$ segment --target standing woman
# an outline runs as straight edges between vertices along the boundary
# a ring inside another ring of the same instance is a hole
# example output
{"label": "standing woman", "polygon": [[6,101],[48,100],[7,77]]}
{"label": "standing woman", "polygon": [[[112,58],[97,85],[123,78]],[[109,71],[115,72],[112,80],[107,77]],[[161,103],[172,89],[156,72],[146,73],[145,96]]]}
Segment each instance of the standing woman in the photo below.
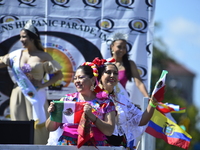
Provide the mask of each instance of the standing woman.
{"label": "standing woman", "polygon": [[145,97],[149,97],[148,94],[148,93],[144,84],[141,80],[137,67],[134,61],[130,60],[129,59],[129,55],[127,51],[127,37],[125,34],[119,33],[115,33],[112,38],[112,42],[110,46],[111,54],[111,55],[116,61],[114,64],[116,65],[119,71],[119,75],[118,77],[119,81],[125,89],[127,81],[132,81],[132,77],[133,78],[136,85],[143,95]]}
{"label": "standing woman", "polygon": [[[147,90],[144,84],[141,79],[136,65],[134,61],[130,60],[129,59],[129,55],[127,51],[127,35],[122,33],[115,33],[112,38],[112,42],[110,46],[111,54],[111,55],[116,61],[114,64],[117,66],[119,74],[118,79],[121,84],[125,89],[127,81],[132,81],[132,77],[134,80],[135,84],[140,91],[143,95],[145,97],[149,97]],[[113,139],[118,138],[113,135],[112,137]],[[133,144],[129,143],[127,143],[131,145]]]}
{"label": "standing woman", "polygon": [[[23,48],[14,51],[4,56],[0,57],[0,68],[9,66],[12,72],[15,82],[15,84],[11,94],[10,101],[10,112],[11,120],[16,121],[29,121],[33,119],[35,121],[34,130],[34,144],[46,144],[48,137],[48,133],[45,127],[45,122],[48,115],[45,107],[48,107],[48,103],[46,99],[46,95],[45,88],[51,85],[62,78],[63,76],[61,71],[61,67],[59,63],[52,59],[51,55],[45,52],[42,46],[39,33],[36,27],[34,27],[30,19],[20,33],[20,41],[22,42]],[[53,78],[46,82],[43,82],[43,78],[46,73],[50,74],[54,74]]]}
{"label": "standing woman", "polygon": [[[92,63],[84,63],[84,65],[83,66],[79,66],[76,71],[74,77],[74,84],[77,90],[77,92],[68,94],[64,97],[60,99],[64,101],[86,102],[84,106],[84,112],[86,116],[89,120],[93,130],[95,142],[92,142],[90,139],[83,144],[89,146],[95,145],[93,146],[106,146],[110,145],[106,142],[106,137],[105,135],[109,136],[112,135],[114,129],[115,123],[115,117],[116,113],[114,103],[109,99],[108,98],[103,100],[99,99],[96,97],[96,93],[94,91],[94,86],[97,81],[97,78],[98,74],[96,66]],[[78,130],[79,124],[77,123],[60,123],[52,121],[51,121],[49,117],[46,122],[46,128],[50,131],[54,131],[58,129],[60,126],[63,130],[62,134],[57,142],[58,145],[78,145],[79,148],[80,146],[78,140],[79,133]],[[55,110],[54,104],[52,101],[48,109],[49,114]]]}

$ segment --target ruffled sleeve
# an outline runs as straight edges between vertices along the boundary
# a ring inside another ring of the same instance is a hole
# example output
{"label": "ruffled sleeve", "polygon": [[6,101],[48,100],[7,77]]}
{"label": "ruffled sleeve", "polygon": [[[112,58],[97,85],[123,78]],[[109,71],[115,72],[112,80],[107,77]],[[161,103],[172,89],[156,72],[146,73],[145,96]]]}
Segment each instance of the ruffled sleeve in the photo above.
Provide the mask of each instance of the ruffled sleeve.
{"label": "ruffled sleeve", "polygon": [[52,74],[60,70],[61,70],[62,67],[57,61],[53,60],[52,61],[48,61],[44,62],[43,66],[46,73]]}
{"label": "ruffled sleeve", "polygon": [[10,62],[9,64],[9,55],[4,55],[6,56],[0,56],[0,60],[6,65],[9,66]]}
{"label": "ruffled sleeve", "polygon": [[147,126],[148,125],[140,126],[139,126],[143,113],[140,109],[139,109],[131,102],[127,93],[123,87],[121,86],[123,85],[118,84],[118,86],[119,90],[115,90],[119,92],[116,93],[116,100],[119,102],[115,102],[115,100],[114,100],[118,114],[118,120],[115,126],[115,129],[113,133],[114,135],[118,135],[118,134],[122,136],[124,134],[125,134],[127,139],[127,143],[138,137],[140,137],[145,130]]}
{"label": "ruffled sleeve", "polygon": [[110,99],[108,99],[104,101],[101,105],[102,109],[103,109],[103,113],[108,113],[114,111],[116,111],[115,106],[112,100]]}

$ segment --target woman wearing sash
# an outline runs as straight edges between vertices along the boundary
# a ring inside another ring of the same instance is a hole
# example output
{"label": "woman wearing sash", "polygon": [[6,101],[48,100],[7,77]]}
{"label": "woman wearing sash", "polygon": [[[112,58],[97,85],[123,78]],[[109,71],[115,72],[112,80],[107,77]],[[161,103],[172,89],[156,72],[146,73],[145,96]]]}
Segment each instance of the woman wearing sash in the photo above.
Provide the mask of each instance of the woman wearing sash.
{"label": "woman wearing sash", "polygon": [[[106,135],[112,135],[114,129],[115,123],[115,117],[116,113],[114,103],[109,98],[102,100],[97,98],[96,95],[94,85],[98,84],[98,74],[100,74],[97,69],[95,64],[90,62],[86,62],[81,66],[79,66],[75,73],[74,78],[74,84],[78,92],[74,93],[68,94],[60,100],[64,101],[86,102],[83,108],[83,112],[81,120],[79,123],[64,123],[66,122],[61,123],[53,121],[49,118],[46,122],[46,126],[49,131],[54,131],[61,126],[63,132],[60,137],[56,137],[51,136],[51,138],[57,139],[58,138],[57,145],[77,145],[78,148],[83,145],[92,146],[106,146],[110,145],[106,141]],[[48,109],[49,114],[55,110],[55,106],[54,108],[55,103],[51,102],[51,103]],[[90,137],[82,136],[81,131],[83,127],[86,136],[87,135]],[[88,123],[83,125],[84,116],[85,116]],[[86,132],[89,130],[91,132]],[[80,139],[83,138],[83,141]]]}
{"label": "woman wearing sash", "polygon": [[[45,122],[48,115],[47,111],[48,103],[46,99],[46,95],[45,88],[51,85],[62,78],[63,76],[61,71],[61,67],[59,63],[52,59],[51,55],[45,52],[42,46],[39,33],[36,27],[33,26],[30,19],[20,33],[20,41],[22,42],[23,48],[14,51],[4,56],[0,57],[0,68],[9,66],[12,72],[14,78],[15,84],[11,94],[10,101],[10,114],[11,120],[16,121],[28,121],[33,120],[35,121],[34,130],[34,144],[46,144],[48,137],[48,132],[45,127]],[[46,73],[50,74],[54,74],[52,78],[48,82],[43,82],[43,78]]]}

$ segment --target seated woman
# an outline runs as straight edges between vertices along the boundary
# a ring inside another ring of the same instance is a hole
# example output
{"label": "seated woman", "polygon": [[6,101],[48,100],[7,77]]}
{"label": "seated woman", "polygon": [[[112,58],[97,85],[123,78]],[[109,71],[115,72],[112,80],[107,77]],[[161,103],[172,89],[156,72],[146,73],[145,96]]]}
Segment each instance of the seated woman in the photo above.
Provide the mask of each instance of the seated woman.
{"label": "seated woman", "polygon": [[[68,94],[60,100],[66,101],[87,102],[84,106],[84,112],[87,118],[90,120],[92,128],[94,135],[95,143],[94,143],[90,140],[83,144],[85,145],[106,146],[110,145],[106,142],[106,136],[110,136],[113,133],[115,125],[115,117],[116,113],[114,103],[109,99],[99,100],[101,99],[96,98],[96,93],[92,90],[94,89],[95,81],[97,80],[98,72],[95,64],[91,63],[84,63],[84,65],[80,66],[76,71],[74,77],[74,83],[77,90],[77,92],[75,93]],[[78,124],[68,123],[60,123],[52,121],[51,121],[49,117],[46,122],[46,128],[50,131],[55,131],[60,125],[63,130],[63,132],[61,136],[58,141],[58,145],[77,145],[78,140]],[[49,107],[48,110],[49,113],[53,112],[55,108],[53,102],[51,102]]]}
{"label": "seated woman", "polygon": [[[138,137],[143,133],[149,120],[150,120],[157,105],[157,101],[156,100],[151,98],[148,106],[146,110],[143,112],[137,107],[132,103],[130,101],[127,93],[120,83],[118,83],[118,70],[116,66],[113,64],[109,63],[104,65],[101,64],[101,68],[103,73],[101,76],[101,78],[99,86],[105,94],[97,94],[97,97],[102,98],[108,98],[112,99],[115,105],[117,112],[115,128],[113,135],[116,135],[114,136],[107,136],[108,140],[107,140],[111,145],[116,146],[122,146],[126,147],[126,143],[129,142]],[[125,138],[123,138],[124,136],[125,134]],[[106,91],[107,95],[105,93]]]}

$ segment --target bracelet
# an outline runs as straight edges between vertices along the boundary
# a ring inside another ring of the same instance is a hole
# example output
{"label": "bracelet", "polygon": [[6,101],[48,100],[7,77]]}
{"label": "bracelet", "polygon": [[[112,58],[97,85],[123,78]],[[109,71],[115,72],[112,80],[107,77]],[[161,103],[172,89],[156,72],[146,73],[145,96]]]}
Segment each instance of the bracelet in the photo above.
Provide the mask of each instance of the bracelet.
{"label": "bracelet", "polygon": [[152,101],[150,101],[149,104],[151,107],[156,108],[157,106],[152,103]]}
{"label": "bracelet", "polygon": [[96,117],[94,121],[93,120],[93,124],[95,124],[98,118],[99,117],[95,116]]}

